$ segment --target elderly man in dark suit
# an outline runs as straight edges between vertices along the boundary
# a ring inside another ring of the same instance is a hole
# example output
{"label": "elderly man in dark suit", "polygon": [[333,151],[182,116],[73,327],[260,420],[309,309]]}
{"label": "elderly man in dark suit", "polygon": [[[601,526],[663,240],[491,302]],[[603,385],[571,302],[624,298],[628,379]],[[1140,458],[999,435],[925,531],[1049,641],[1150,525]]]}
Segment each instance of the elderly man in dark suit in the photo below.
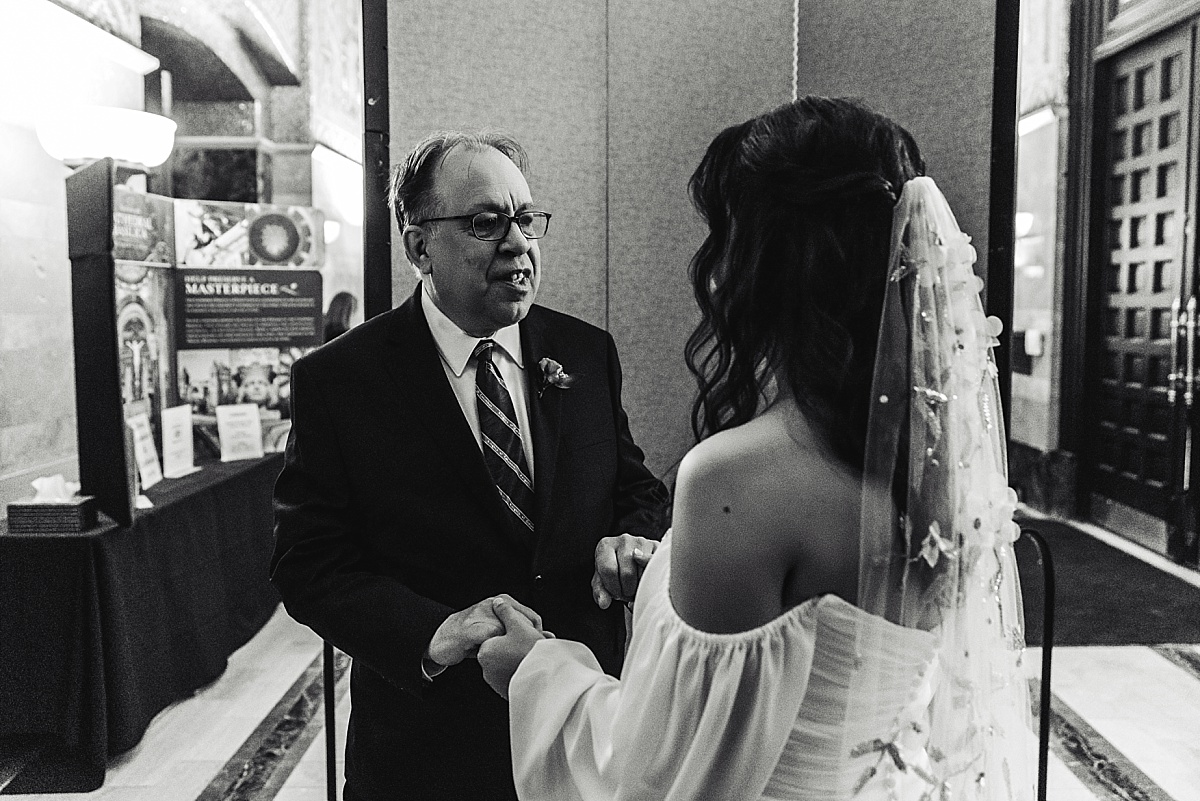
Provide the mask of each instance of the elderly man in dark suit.
{"label": "elderly man in dark suit", "polygon": [[290,614],[353,657],[345,799],[513,799],[506,705],[484,682],[474,655],[482,641],[503,631],[492,605],[501,596],[548,631],[586,643],[614,675],[620,668],[624,645],[624,610],[618,600],[628,600],[666,522],[667,491],[645,466],[621,404],[621,371],[613,341],[602,329],[534,304],[542,269],[538,240],[546,233],[550,215],[535,205],[523,174],[525,156],[517,142],[500,135],[436,134],[417,145],[393,176],[392,198],[408,259],[420,274],[420,286],[403,305],[352,330],[294,364],[292,375],[292,430],[275,494],[277,539],[271,574]]}

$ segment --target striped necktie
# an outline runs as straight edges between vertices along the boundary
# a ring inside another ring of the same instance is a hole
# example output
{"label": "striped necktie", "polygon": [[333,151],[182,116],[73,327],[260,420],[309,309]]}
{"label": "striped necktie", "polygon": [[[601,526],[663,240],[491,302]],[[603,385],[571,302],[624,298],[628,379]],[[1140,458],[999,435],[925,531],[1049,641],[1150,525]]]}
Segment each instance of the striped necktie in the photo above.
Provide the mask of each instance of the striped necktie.
{"label": "striped necktie", "polygon": [[532,516],[534,501],[533,484],[522,444],[522,440],[512,400],[504,381],[490,353],[496,342],[485,338],[478,343],[472,355],[478,362],[476,376],[476,398],[484,460],[496,486],[501,499],[509,511],[516,530],[526,539],[535,531]]}

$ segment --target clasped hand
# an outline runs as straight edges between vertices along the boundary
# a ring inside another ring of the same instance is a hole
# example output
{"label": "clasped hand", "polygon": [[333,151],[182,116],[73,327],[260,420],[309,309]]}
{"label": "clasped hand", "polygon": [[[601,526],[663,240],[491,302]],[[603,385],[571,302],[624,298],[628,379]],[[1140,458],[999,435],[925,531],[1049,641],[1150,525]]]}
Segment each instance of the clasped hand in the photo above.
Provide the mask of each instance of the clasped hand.
{"label": "clasped hand", "polygon": [[477,656],[485,680],[494,691],[507,700],[510,682],[521,662],[538,641],[555,636],[537,626],[519,609],[501,597],[496,599],[492,609],[504,627],[504,634],[487,639],[479,648]]}
{"label": "clasped hand", "polygon": [[[482,601],[449,617],[437,631],[429,648],[429,657],[438,664],[448,666],[470,657],[478,657],[486,681],[498,694],[507,699],[509,683],[519,664],[538,641],[555,636],[543,630],[541,616],[506,594]],[[628,602],[633,600],[643,572],[658,544],[653,540],[626,534],[602,539],[595,548],[595,570],[591,584],[595,602],[602,608],[608,608],[614,600]]]}
{"label": "clasped hand", "polygon": [[505,634],[508,628],[498,611],[498,607],[505,607],[510,618],[519,616],[530,629],[541,634],[543,621],[538,613],[504,593],[498,596],[486,598],[465,609],[450,615],[435,632],[427,651],[427,657],[440,666],[447,667],[458,664],[464,659],[476,656],[481,645],[488,640]]}
{"label": "clasped hand", "polygon": [[628,602],[633,601],[644,570],[659,542],[625,533],[618,536],[605,537],[597,545],[595,551],[595,570],[591,583],[594,601],[603,609],[607,609],[613,601]]}

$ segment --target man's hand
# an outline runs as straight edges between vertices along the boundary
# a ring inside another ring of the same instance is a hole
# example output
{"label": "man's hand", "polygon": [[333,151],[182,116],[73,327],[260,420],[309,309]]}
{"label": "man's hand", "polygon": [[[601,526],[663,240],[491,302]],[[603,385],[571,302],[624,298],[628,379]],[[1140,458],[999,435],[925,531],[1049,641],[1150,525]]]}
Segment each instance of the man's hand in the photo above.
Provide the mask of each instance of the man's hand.
{"label": "man's hand", "polygon": [[478,658],[485,680],[494,691],[507,700],[511,678],[525,657],[537,642],[554,636],[548,632],[543,632],[537,627],[519,610],[511,605],[504,595],[495,600],[494,611],[506,631],[504,635],[489,639],[478,648]]}
{"label": "man's hand", "polygon": [[505,625],[493,609],[501,601],[512,615],[520,616],[531,629],[540,632],[542,627],[540,615],[507,595],[502,594],[491,598],[487,598],[468,608],[450,615],[436,631],[427,650],[427,657],[439,665],[448,667],[457,664],[466,658],[475,656],[481,644],[488,639],[505,634]]}
{"label": "man's hand", "polygon": [[642,574],[659,542],[625,533],[619,536],[603,538],[597,545],[595,552],[595,570],[591,584],[595,602],[603,609],[607,609],[614,600],[625,602],[633,600]]}

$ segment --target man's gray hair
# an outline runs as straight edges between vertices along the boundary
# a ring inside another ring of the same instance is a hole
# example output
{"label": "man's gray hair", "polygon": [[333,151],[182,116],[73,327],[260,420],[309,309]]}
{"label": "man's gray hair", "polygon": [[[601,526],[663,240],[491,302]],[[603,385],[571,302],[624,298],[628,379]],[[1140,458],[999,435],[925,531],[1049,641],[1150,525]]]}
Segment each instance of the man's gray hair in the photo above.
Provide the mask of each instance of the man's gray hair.
{"label": "man's gray hair", "polygon": [[527,167],[527,156],[523,147],[509,134],[491,131],[469,133],[454,131],[438,131],[425,137],[412,148],[401,163],[393,169],[389,183],[388,200],[401,230],[408,224],[437,216],[441,210],[435,188],[435,175],[440,164],[453,149],[460,146],[476,151],[492,148],[504,154],[524,173]]}

